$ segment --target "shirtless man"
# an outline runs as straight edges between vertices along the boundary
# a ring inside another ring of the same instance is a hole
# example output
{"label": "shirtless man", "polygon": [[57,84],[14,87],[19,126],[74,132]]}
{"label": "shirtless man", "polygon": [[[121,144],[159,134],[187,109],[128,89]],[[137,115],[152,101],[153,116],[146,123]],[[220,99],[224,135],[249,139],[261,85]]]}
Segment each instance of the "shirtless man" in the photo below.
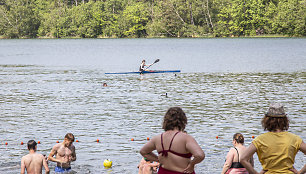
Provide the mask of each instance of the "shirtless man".
{"label": "shirtless man", "polygon": [[49,174],[49,168],[46,160],[44,156],[41,154],[36,153],[37,147],[37,143],[33,140],[29,140],[27,144],[29,152],[29,154],[22,157],[21,162],[21,174],[24,174],[26,169],[28,174],[42,174],[42,166],[44,166],[46,174]]}
{"label": "shirtless man", "polygon": [[[67,133],[65,136],[64,141],[55,145],[54,146],[51,151],[48,158],[50,161],[57,162],[57,166],[55,168],[55,173],[62,173],[66,172],[67,173],[71,172],[71,166],[70,164],[71,162],[76,160],[75,146],[72,144],[74,141],[74,135],[71,133]],[[55,154],[55,158],[53,157]]]}

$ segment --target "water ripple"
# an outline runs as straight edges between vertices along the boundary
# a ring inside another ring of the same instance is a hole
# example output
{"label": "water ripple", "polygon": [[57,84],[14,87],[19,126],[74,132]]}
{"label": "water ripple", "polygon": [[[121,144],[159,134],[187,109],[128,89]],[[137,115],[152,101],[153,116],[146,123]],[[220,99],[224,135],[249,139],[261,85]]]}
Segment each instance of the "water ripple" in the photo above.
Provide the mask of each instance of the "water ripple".
{"label": "water ripple", "polygon": [[[187,132],[196,138],[206,154],[204,162],[198,165],[196,171],[201,172],[215,173],[221,171],[227,151],[231,146],[231,138],[234,133],[241,132],[245,135],[246,144],[250,144],[252,136],[256,136],[264,132],[261,127],[260,121],[268,106],[272,102],[281,102],[285,104],[291,122],[290,131],[299,135],[305,140],[306,91],[305,82],[306,72],[278,73],[183,73],[179,74],[147,75],[105,76],[100,70],[90,69],[79,70],[60,67],[48,67],[20,65],[1,65],[0,76],[1,89],[0,94],[0,141],[1,145],[0,170],[15,173],[20,169],[19,162],[22,156],[27,153],[26,147],[18,144],[22,141],[32,139],[42,141],[38,148],[40,153],[48,154],[57,140],[62,141],[64,135],[68,132],[72,132],[80,142],[75,142],[78,159],[73,165],[73,170],[79,173],[98,173],[102,171],[106,173],[136,173],[140,157],[139,150],[147,142],[146,137],[152,137],[160,133],[163,116],[168,108],[172,106],[181,106],[186,112],[188,119]],[[102,163],[105,158],[112,158],[114,165],[112,169],[104,169]],[[301,167],[305,162],[303,158],[298,156],[295,166]],[[101,87],[104,82],[108,83],[108,87]],[[9,146],[3,146],[4,142],[8,142]],[[259,167],[258,159],[255,166]],[[100,143],[94,142],[100,138]],[[56,165],[51,163],[51,169]],[[132,137],[136,141],[131,141]],[[214,138],[218,135],[219,139]]]}

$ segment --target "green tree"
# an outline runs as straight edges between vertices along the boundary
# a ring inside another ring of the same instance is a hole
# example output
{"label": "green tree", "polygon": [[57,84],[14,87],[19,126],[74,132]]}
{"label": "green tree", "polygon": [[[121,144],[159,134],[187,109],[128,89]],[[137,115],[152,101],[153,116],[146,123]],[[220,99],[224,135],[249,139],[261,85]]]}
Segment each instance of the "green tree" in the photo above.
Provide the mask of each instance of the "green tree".
{"label": "green tree", "polygon": [[147,35],[146,30],[146,26],[148,22],[149,18],[149,14],[144,3],[139,2],[126,6],[126,7],[123,11],[122,15],[119,19],[119,28],[120,28],[122,32],[122,36],[120,37],[144,37]]}
{"label": "green tree", "polygon": [[291,36],[296,35],[300,35],[305,36],[305,29],[306,15],[305,13],[306,9],[306,5],[304,0],[280,0],[278,4],[278,12],[272,25],[273,29],[276,33],[289,35]]}
{"label": "green tree", "polygon": [[29,0],[20,0],[16,1],[10,0],[6,0],[2,3],[5,4],[0,6],[0,32],[4,35],[10,38],[20,38],[24,37],[28,38],[29,37],[31,38],[36,37],[38,28],[40,24],[40,22],[38,19],[38,15],[34,10],[34,5],[33,1]]}

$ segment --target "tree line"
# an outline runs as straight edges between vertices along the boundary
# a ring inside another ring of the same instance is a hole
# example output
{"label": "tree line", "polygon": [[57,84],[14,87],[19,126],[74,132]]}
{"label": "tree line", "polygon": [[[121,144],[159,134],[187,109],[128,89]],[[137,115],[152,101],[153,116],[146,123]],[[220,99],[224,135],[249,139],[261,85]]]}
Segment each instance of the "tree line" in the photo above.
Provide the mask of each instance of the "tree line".
{"label": "tree line", "polygon": [[0,36],[7,38],[35,38],[39,37],[58,38],[72,37],[91,38],[123,38],[156,37],[221,37],[244,36],[269,35],[302,36],[306,36],[306,0],[0,0]]}

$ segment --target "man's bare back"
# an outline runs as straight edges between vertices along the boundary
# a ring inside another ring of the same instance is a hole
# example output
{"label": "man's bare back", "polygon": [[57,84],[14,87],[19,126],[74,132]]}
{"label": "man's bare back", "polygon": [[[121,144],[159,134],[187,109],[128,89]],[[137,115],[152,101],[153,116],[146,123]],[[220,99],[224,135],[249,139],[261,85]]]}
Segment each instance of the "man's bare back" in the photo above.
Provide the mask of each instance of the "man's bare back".
{"label": "man's bare back", "polygon": [[49,174],[49,170],[47,162],[44,156],[41,154],[36,153],[37,145],[35,141],[34,140],[30,140],[28,143],[29,154],[26,155],[22,157],[21,162],[21,174],[24,174],[26,170],[27,172],[27,174],[41,174],[42,172],[42,167],[44,166],[46,174]]}

